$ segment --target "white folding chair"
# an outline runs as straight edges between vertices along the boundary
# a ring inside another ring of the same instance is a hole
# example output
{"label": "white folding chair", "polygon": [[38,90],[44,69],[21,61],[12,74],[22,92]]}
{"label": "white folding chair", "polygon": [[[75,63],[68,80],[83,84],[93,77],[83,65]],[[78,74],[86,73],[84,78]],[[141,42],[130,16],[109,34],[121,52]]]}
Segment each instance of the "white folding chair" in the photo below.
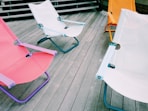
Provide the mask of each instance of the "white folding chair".
{"label": "white folding chair", "polygon": [[[35,19],[40,27],[43,31],[45,35],[45,37],[41,38],[37,43],[39,44],[44,41],[46,40],[50,40],[58,49],[64,53],[66,53],[73,49],[74,48],[79,45],[79,40],[78,42],[77,36],[82,32],[85,23],[81,22],[66,20],[61,17],[57,12],[52,4],[50,0],[47,0],[39,4],[37,4],[29,3],[28,5]],[[55,37],[70,37],[72,38],[77,42],[69,48],[65,50],[62,48],[61,48],[59,44],[57,44],[52,38]],[[66,22],[70,23],[70,25],[67,25]]]}
{"label": "white folding chair", "polygon": [[148,46],[147,48],[148,40],[148,15],[140,14],[136,12],[126,9],[122,9],[121,13],[117,27],[114,38],[112,42],[109,46],[101,65],[96,75],[97,78],[105,81],[106,85],[105,84],[104,96],[105,94],[104,101],[105,105],[109,108],[120,111],[122,111],[122,109],[112,106],[107,104],[106,99],[106,86],[109,85],[110,87],[124,96],[134,100],[146,103],[148,103],[148,72],[147,74],[148,61],[147,56],[148,58]]}

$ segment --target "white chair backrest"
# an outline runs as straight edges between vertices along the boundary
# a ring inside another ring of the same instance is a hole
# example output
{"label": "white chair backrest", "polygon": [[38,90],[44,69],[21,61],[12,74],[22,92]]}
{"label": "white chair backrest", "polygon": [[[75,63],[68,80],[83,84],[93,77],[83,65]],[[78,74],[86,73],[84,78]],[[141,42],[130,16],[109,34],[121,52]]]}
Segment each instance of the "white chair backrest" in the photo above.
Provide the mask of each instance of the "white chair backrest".
{"label": "white chair backrest", "polygon": [[[28,4],[30,9],[31,9],[31,11],[38,24],[42,24],[43,26],[47,28],[47,29],[45,29],[43,30],[46,35],[57,35],[56,31],[57,32],[61,32],[62,28],[63,30],[66,25],[65,24],[65,23],[62,22],[58,20],[59,15],[52,4],[51,1],[47,0],[39,4],[35,4],[31,3]],[[46,30],[49,29],[54,31],[56,32],[48,31],[50,30]]]}

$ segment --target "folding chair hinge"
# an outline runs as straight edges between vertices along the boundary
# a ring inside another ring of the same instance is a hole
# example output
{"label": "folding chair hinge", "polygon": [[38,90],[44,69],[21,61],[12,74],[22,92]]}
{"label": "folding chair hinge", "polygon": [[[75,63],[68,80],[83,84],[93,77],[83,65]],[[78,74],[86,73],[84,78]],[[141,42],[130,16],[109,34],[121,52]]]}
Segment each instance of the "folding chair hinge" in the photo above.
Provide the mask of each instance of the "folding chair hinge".
{"label": "folding chair hinge", "polygon": [[120,44],[113,42],[112,42],[109,44],[115,46],[115,49],[118,50],[121,48]]}
{"label": "folding chair hinge", "polygon": [[39,28],[41,28],[42,30],[43,26],[42,24],[41,24],[37,24]]}
{"label": "folding chair hinge", "polygon": [[27,57],[31,57],[32,55],[32,53],[29,53],[25,56]]}
{"label": "folding chair hinge", "polygon": [[14,45],[20,45],[20,43],[21,43],[18,39],[14,41]]}
{"label": "folding chair hinge", "polygon": [[115,69],[115,65],[110,63],[108,65],[109,68]]}
{"label": "folding chair hinge", "polygon": [[57,17],[58,22],[59,21],[63,21],[63,19],[60,15],[59,17]]}

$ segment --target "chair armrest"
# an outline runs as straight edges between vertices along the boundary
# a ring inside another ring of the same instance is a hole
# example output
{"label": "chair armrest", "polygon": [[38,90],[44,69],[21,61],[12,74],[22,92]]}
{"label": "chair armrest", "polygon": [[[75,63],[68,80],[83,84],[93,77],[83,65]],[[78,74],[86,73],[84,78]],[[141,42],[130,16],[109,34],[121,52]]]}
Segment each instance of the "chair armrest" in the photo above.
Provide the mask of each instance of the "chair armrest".
{"label": "chair armrest", "polygon": [[19,42],[18,45],[22,46],[36,50],[37,50],[47,53],[51,54],[55,56],[57,53],[57,51],[44,48],[37,46],[25,43],[23,43]]}
{"label": "chair armrest", "polygon": [[116,46],[114,45],[109,45],[108,49],[106,53],[100,66],[96,74],[96,78],[102,80],[103,80],[103,78],[106,73],[105,72],[109,64],[112,64],[110,62],[113,55],[114,55]]}
{"label": "chair armrest", "polygon": [[14,81],[4,75],[5,74],[0,73],[0,81],[6,85],[9,89],[16,85]]}
{"label": "chair armrest", "polygon": [[66,22],[73,23],[81,25],[85,25],[85,23],[83,22],[74,21],[70,20],[64,19],[63,18],[59,16],[58,19],[59,21]]}
{"label": "chair armrest", "polygon": [[112,15],[111,12],[108,12],[108,15],[113,24],[116,24],[116,21]]}

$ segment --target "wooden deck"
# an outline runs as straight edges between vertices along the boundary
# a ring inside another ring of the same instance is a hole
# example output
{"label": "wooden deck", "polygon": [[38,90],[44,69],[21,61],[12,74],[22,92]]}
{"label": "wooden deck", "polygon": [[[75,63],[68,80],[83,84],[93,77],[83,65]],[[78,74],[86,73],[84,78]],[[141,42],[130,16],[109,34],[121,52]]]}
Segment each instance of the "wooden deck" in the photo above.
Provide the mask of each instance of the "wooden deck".
{"label": "wooden deck", "polygon": [[[97,80],[95,77],[97,71],[100,65],[107,48],[109,41],[108,34],[104,33],[104,29],[107,19],[106,13],[102,11],[103,12],[91,12],[86,12],[68,15],[61,15],[65,18],[73,20],[81,21],[86,23],[84,30],[78,38],[80,42],[79,46],[68,53],[64,54],[60,52],[58,53],[50,67],[47,72],[49,72],[51,76],[50,82],[36,95],[28,102],[24,104],[19,104],[13,101],[0,91],[0,111],[111,111],[104,107],[103,100],[103,94],[104,84],[101,80]],[[32,20],[27,20],[8,22],[7,23],[15,34],[24,42],[30,43],[35,45],[38,39],[44,36],[41,30],[39,30],[34,19],[30,19]],[[109,87],[108,94],[108,102],[114,105],[124,109],[127,111],[148,111],[148,104],[143,103],[132,100],[122,96],[114,91]],[[21,98],[25,97],[25,96],[41,82],[44,76],[30,83],[19,85],[11,89],[11,92]],[[57,41],[62,47],[66,48],[73,42],[68,39],[63,38]],[[57,49],[48,41],[43,42],[40,46],[52,49]],[[69,41],[66,44],[65,41]]]}

